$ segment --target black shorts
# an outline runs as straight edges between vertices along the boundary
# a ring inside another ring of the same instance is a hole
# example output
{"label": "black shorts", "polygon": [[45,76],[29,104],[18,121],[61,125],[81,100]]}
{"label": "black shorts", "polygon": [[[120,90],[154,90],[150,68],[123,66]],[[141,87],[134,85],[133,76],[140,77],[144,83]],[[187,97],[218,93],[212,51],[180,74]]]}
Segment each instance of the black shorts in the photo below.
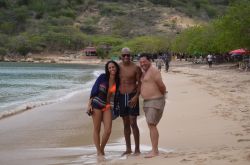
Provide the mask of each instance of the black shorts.
{"label": "black shorts", "polygon": [[136,93],[132,93],[128,94],[120,94],[119,98],[120,114],[121,117],[132,115],[130,116],[139,116],[139,98],[136,105],[134,108],[130,108],[128,105],[129,100],[134,96],[135,96]]}

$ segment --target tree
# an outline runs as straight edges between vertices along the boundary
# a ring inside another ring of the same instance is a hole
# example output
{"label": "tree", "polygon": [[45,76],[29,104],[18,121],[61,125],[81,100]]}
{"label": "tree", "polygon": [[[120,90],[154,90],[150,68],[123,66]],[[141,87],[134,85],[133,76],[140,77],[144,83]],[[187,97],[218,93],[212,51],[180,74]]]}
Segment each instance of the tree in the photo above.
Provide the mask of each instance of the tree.
{"label": "tree", "polygon": [[196,52],[205,53],[211,52],[218,53],[224,53],[237,48],[246,48],[250,49],[250,29],[249,31],[250,23],[250,1],[244,0],[233,4],[229,9],[225,15],[219,18],[207,25],[192,27],[185,30],[179,35],[176,38],[171,45],[171,50],[177,52],[186,52],[192,54]]}
{"label": "tree", "polygon": [[148,53],[155,53],[164,52],[168,50],[170,45],[170,38],[169,38],[166,36],[145,36],[141,37],[137,37],[133,39],[132,39],[126,43],[123,44],[126,45],[131,48],[134,52],[135,53],[147,52]]}

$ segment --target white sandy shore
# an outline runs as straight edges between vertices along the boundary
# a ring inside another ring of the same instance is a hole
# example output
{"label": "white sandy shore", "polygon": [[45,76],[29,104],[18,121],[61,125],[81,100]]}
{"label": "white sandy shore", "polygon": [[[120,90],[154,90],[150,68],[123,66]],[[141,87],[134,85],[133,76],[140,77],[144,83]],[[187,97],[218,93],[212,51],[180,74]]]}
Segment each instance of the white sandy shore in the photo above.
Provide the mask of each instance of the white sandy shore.
{"label": "white sandy shore", "polygon": [[229,69],[227,65],[219,65],[209,70],[206,65],[197,65],[193,68],[190,64],[176,62],[171,64],[171,69],[169,73],[162,72],[164,82],[166,82],[169,93],[166,108],[162,119],[159,125],[160,137],[159,147],[161,148],[160,156],[149,159],[143,157],[146,152],[150,150],[150,142],[148,130],[143,114],[139,121],[139,125],[141,132],[142,155],[138,156],[121,157],[120,155],[125,148],[123,139],[118,138],[123,136],[121,119],[117,119],[113,124],[112,136],[107,147],[105,159],[96,158],[95,151],[92,144],[91,119],[84,114],[84,111],[87,95],[82,94],[74,97],[67,101],[51,105],[41,107],[7,118],[0,120],[0,164],[8,165],[47,164],[119,164],[123,165],[148,164],[184,164],[191,165],[195,164],[200,165],[228,165],[248,165],[250,161],[250,77],[249,72],[243,72],[233,69]]}
{"label": "white sandy shore", "polygon": [[[250,77],[249,72],[244,72],[232,69],[230,65],[219,65],[209,70],[206,65],[199,65],[192,67],[188,65],[181,67],[173,67],[180,64],[173,64],[170,73],[163,73],[163,78],[167,85],[169,93],[167,105],[162,119],[159,125],[160,137],[159,147],[173,149],[173,152],[166,153],[162,152],[160,156],[150,159],[143,158],[143,155],[135,159],[130,156],[127,161],[122,161],[118,164],[147,164],[185,164],[224,165],[228,164],[239,165],[246,165],[250,163]],[[150,145],[150,141],[148,131],[143,131],[142,134],[142,143]],[[146,126],[145,122],[141,122],[140,126],[146,130]]]}

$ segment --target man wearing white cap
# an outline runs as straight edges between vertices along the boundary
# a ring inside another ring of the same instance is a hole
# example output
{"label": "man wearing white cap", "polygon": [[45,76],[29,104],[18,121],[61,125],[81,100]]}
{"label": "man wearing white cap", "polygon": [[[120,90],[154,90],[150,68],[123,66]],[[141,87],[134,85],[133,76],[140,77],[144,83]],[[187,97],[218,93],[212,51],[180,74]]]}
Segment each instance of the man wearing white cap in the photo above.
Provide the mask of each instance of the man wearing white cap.
{"label": "man wearing white cap", "polygon": [[135,143],[135,147],[134,154],[136,155],[140,154],[139,140],[140,136],[139,129],[137,123],[137,116],[139,116],[139,99],[141,82],[140,81],[141,75],[141,71],[140,67],[135,64],[131,61],[131,56],[130,49],[126,47],[122,49],[121,54],[122,52],[121,59],[123,61],[119,64],[120,68],[120,100],[119,104],[120,108],[120,115],[123,119],[124,129],[124,133],[126,144],[126,151],[122,154],[131,154],[132,152],[131,145],[131,141],[130,137],[131,133],[131,127],[132,129]]}

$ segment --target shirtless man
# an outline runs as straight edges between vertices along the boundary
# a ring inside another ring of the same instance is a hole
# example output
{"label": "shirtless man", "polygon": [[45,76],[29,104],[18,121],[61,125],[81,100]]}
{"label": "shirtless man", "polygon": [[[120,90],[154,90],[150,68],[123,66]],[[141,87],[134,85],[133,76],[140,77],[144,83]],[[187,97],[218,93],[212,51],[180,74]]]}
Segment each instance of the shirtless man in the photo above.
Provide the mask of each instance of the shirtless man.
{"label": "shirtless man", "polygon": [[146,155],[145,158],[150,158],[158,155],[159,153],[158,149],[159,133],[157,128],[157,124],[158,124],[162,116],[165,105],[165,94],[167,93],[166,88],[162,80],[161,74],[159,70],[158,70],[152,66],[148,55],[146,54],[141,54],[140,59],[140,67],[142,68],[143,74],[142,72],[141,85],[141,95],[144,100],[143,104],[143,108],[150,133],[150,137],[152,146],[152,148],[151,152]]}
{"label": "shirtless man", "polygon": [[131,127],[132,129],[135,143],[135,147],[134,154],[136,155],[140,154],[139,139],[140,138],[139,129],[137,123],[137,117],[139,114],[139,105],[140,85],[141,69],[137,65],[132,62],[131,63],[130,49],[128,48],[123,48],[121,57],[122,61],[119,65],[120,67],[120,103],[119,101],[120,107],[120,116],[122,117],[124,126],[124,133],[126,145],[126,150],[123,154],[123,155],[132,153],[131,145],[131,141],[130,137],[131,133]]}

